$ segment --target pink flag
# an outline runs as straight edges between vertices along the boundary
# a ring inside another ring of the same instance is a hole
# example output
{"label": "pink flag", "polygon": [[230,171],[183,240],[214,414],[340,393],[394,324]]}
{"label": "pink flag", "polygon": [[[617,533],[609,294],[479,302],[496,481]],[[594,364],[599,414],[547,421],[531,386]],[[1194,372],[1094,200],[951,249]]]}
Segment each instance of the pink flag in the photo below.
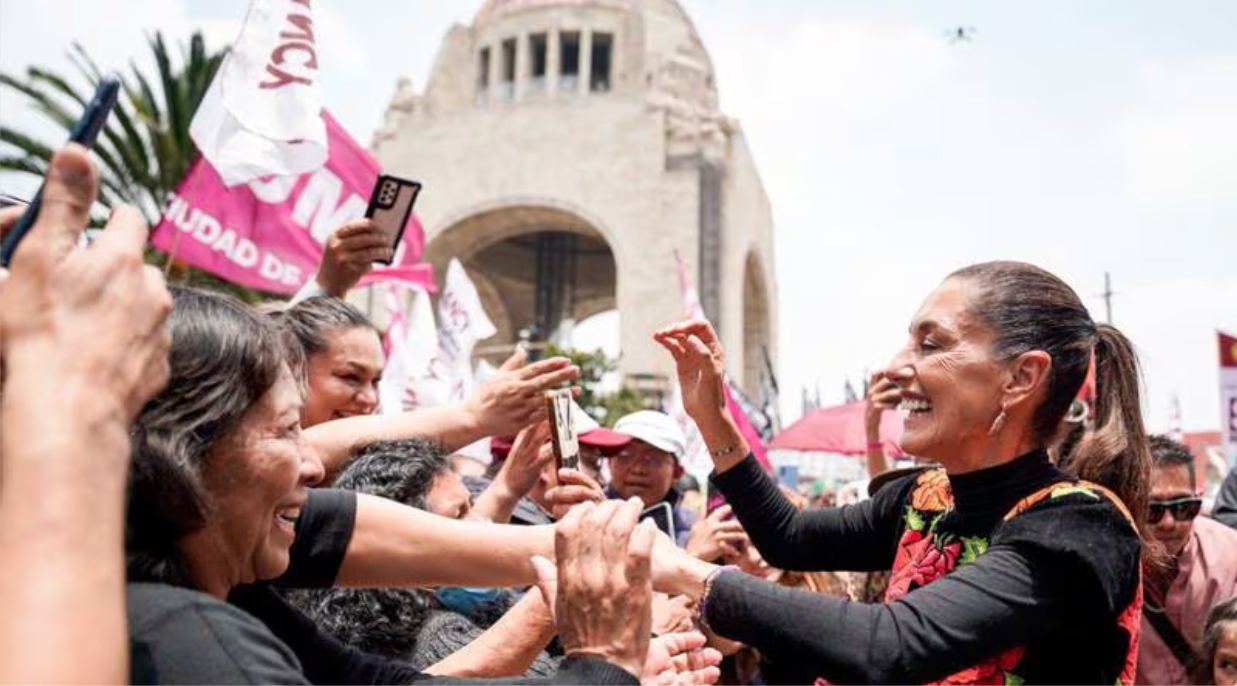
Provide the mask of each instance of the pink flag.
{"label": "pink flag", "polygon": [[[322,114],[328,131],[329,158],[319,170],[298,176],[270,177],[228,189],[207,160],[199,159],[168,201],[161,223],[155,228],[152,244],[179,259],[239,285],[276,293],[293,294],[316,273],[325,241],[340,224],[363,217],[371,191],[380,170],[378,163],[324,110]],[[433,275],[429,265],[420,263],[424,239],[424,230],[415,214],[409,221],[391,268],[375,270],[361,285],[385,279],[395,279],[434,290]]]}
{"label": "pink flag", "polygon": [[[723,386],[728,409],[737,427],[757,460],[765,470],[769,471],[773,469],[762,440],[751,421],[734,398],[728,381]],[[696,290],[688,274],[686,265],[676,250],[674,253],[685,314],[691,319],[706,319],[705,315]],[[671,412],[672,416],[676,416],[682,425],[685,419],[690,426],[684,426],[689,438],[689,444],[698,443],[698,433],[695,426],[686,417],[686,413]],[[678,394],[674,393],[671,397],[678,398]]]}

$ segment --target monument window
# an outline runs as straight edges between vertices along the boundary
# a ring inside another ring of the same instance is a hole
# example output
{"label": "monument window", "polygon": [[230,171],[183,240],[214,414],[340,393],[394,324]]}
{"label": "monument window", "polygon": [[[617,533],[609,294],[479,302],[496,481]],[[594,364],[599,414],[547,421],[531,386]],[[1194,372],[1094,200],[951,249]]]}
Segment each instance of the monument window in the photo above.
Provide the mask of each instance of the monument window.
{"label": "monument window", "polygon": [[548,67],[548,45],[547,34],[543,33],[531,34],[529,38],[530,66],[530,89],[535,90],[544,90]]}
{"label": "monument window", "polygon": [[595,33],[592,37],[592,44],[590,60],[590,92],[608,92],[611,87],[611,79],[613,44],[613,35],[606,33]]}
{"label": "monument window", "polygon": [[479,52],[478,58],[477,81],[476,85],[479,96],[483,96],[488,91],[490,71],[490,61],[491,51],[489,47],[483,47]]}
{"label": "monument window", "polygon": [[513,96],[516,71],[516,65],[517,43],[515,39],[508,39],[501,42],[501,69],[500,95],[505,99],[509,99]]}
{"label": "monument window", "polygon": [[560,35],[561,54],[560,65],[560,89],[566,91],[575,90],[580,72],[581,34],[577,32],[565,32]]}

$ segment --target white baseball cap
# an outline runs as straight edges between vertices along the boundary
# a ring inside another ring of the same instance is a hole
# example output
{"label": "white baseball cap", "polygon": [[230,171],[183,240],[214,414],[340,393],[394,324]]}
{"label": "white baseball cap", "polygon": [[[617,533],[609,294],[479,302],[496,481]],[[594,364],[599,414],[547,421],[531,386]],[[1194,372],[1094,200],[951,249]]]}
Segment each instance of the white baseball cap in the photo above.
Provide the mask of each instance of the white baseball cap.
{"label": "white baseball cap", "polygon": [[674,455],[676,459],[681,459],[686,451],[686,437],[676,421],[665,413],[648,410],[644,410],[627,415],[618,420],[614,427],[615,431],[625,434]]}

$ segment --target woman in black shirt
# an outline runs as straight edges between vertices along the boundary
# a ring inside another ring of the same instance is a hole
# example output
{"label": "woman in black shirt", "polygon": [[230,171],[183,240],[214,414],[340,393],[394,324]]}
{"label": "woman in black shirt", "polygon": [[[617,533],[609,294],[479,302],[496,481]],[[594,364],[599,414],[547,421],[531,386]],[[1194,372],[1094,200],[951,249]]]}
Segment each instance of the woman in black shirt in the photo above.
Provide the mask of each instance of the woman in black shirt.
{"label": "woman in black shirt", "polygon": [[[717,634],[750,644],[799,672],[804,681],[990,683],[1132,683],[1141,605],[1140,535],[1146,499],[1148,456],[1139,406],[1137,363],[1128,340],[1113,327],[1094,323],[1074,292],[1058,278],[1029,264],[1000,262],[972,266],[953,273],[928,297],[910,325],[910,341],[885,372],[898,386],[907,416],[902,447],[942,465],[889,482],[872,500],[848,507],[798,513],[759,468],[728,416],[721,388],[725,359],[712,329],[702,321],[674,326],[654,336],[675,357],[686,408],[700,429],[716,465],[715,480],[760,551],[773,566],[793,570],[894,570],[884,605],[867,605],[779,588],[745,575],[680,556],[666,564],[665,583],[700,600],[702,621]],[[1044,448],[1084,380],[1093,355],[1099,390],[1094,432],[1076,448],[1070,476],[1051,465]]]}
{"label": "woman in black shirt", "polygon": [[[296,574],[321,581],[336,577],[352,536],[356,500],[323,493],[311,503],[307,489],[321,481],[324,467],[301,433],[301,393],[272,325],[233,297],[182,288],[173,290],[169,384],[143,408],[133,432],[133,462],[128,489],[126,546],[133,681],[137,683],[406,683],[431,679],[405,663],[357,651],[322,633],[309,619],[283,602],[266,583],[285,574],[293,557],[293,542],[302,542]],[[615,503],[580,524],[581,535],[602,533],[627,555],[626,573],[607,575],[609,587],[574,583],[575,594],[560,591],[559,618],[566,658],[550,681],[569,683],[636,683],[648,646],[647,626],[651,593],[647,580],[648,552],[643,552],[643,586],[632,584],[632,569],[640,577],[639,556],[623,542],[653,536],[631,533],[641,508],[628,502],[622,522]],[[603,602],[622,607],[607,614],[589,606]],[[588,563],[570,557],[562,565]],[[626,577],[627,587],[611,588]]]}

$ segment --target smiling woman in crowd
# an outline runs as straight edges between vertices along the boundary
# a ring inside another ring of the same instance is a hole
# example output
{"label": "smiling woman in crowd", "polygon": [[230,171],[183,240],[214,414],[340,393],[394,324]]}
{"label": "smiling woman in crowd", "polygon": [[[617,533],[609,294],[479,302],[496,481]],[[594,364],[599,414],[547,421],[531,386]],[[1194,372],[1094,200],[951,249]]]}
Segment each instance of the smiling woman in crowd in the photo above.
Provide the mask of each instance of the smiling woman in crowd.
{"label": "smiling woman in crowd", "polygon": [[351,454],[359,447],[372,441],[420,438],[437,441],[451,452],[487,436],[513,435],[545,414],[542,392],[576,380],[580,370],[564,357],[549,358],[526,366],[522,349],[509,358],[492,378],[459,403],[379,416],[378,387],[386,360],[377,331],[361,311],[341,298],[319,296],[302,300],[278,315],[278,320],[295,355],[304,355],[307,387],[302,419],[307,438],[323,461],[329,483],[342,468]]}
{"label": "smiling woman in crowd", "polygon": [[[352,535],[353,517],[361,524],[355,495],[326,491],[315,497],[351,503],[333,525],[322,525],[322,507],[309,507],[309,488],[323,480],[323,466],[301,432],[302,396],[274,326],[232,297],[177,288],[169,324],[172,338],[169,384],[144,407],[133,433],[134,460],[126,515],[129,619],[134,683],[405,683],[429,678],[409,665],[356,650],[319,631],[310,620],[283,602],[267,583],[286,574],[293,559],[293,542],[302,539],[298,577],[324,586],[334,583],[347,553],[367,545]],[[576,583],[568,597],[559,599],[560,626],[567,655],[555,678],[574,683],[634,683],[644,661],[648,637],[633,639],[628,627],[647,622],[649,588],[616,588]],[[609,534],[627,542],[640,508],[630,503],[630,523],[586,520],[581,535],[600,535],[596,527],[619,527]],[[597,613],[593,602],[623,605],[618,613]],[[486,646],[469,645],[478,652],[464,664],[484,663]],[[487,545],[463,536],[455,547]],[[445,546],[439,552],[444,567],[454,554]],[[628,570],[639,576],[640,555],[635,555]],[[502,551],[482,551],[498,560]]]}
{"label": "smiling woman in crowd", "polygon": [[[654,335],[675,358],[686,407],[699,427],[716,466],[715,482],[769,564],[796,570],[893,570],[884,604],[867,605],[789,589],[684,556],[671,565],[669,585],[700,600],[702,620],[717,634],[758,647],[770,660],[801,669],[801,678],[850,683],[1132,683],[1141,607],[1140,533],[1147,502],[1148,449],[1140,412],[1137,363],[1128,340],[1113,327],[1094,322],[1074,292],[1056,276],[1028,264],[998,261],[957,270],[929,295],[911,322],[909,340],[884,373],[899,389],[906,418],[903,448],[942,465],[892,481],[871,499],[848,507],[799,512],[763,473],[729,418],[722,390],[723,353],[709,324],[690,321]],[[1076,447],[1071,464],[1083,478],[1102,480],[1112,491],[1057,470],[1044,449],[1083,382],[1093,353],[1097,370],[1096,430]]]}

